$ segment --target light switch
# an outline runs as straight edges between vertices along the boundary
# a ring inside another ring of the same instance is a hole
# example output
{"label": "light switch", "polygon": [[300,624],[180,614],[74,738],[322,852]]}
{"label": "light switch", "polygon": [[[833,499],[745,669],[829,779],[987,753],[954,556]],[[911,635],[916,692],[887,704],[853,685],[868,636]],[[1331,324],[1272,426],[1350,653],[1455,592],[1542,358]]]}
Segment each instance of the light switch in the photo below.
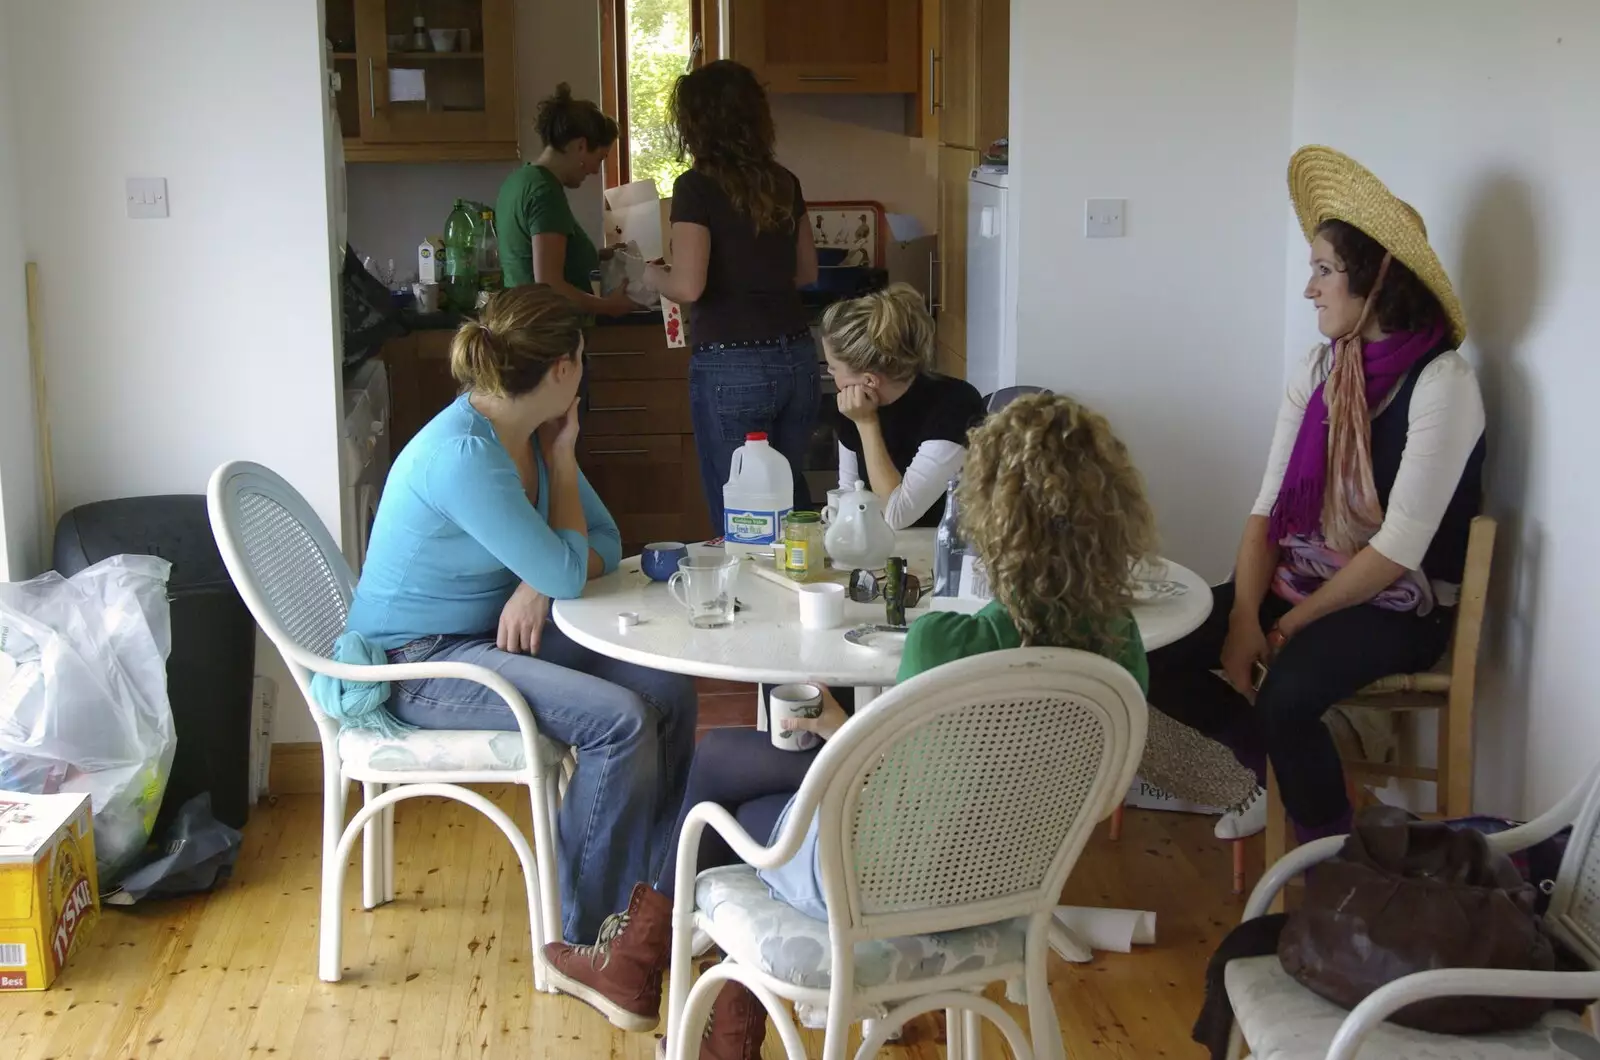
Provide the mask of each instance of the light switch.
{"label": "light switch", "polygon": [[1085,237],[1090,238],[1122,238],[1125,234],[1126,199],[1089,199],[1086,204],[1085,225]]}
{"label": "light switch", "polygon": [[166,178],[127,178],[126,183],[127,214],[129,218],[136,219],[167,218],[169,214]]}

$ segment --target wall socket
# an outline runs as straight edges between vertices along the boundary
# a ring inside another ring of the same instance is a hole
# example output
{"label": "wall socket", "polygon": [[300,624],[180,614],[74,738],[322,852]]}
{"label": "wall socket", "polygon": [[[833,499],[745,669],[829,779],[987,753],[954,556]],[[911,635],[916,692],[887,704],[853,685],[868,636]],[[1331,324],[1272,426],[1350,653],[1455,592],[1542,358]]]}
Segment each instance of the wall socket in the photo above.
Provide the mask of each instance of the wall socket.
{"label": "wall socket", "polygon": [[166,178],[126,178],[126,191],[127,216],[132,219],[168,218],[169,214]]}
{"label": "wall socket", "polygon": [[1090,199],[1086,202],[1085,225],[1085,237],[1090,238],[1122,238],[1125,234],[1126,199]]}

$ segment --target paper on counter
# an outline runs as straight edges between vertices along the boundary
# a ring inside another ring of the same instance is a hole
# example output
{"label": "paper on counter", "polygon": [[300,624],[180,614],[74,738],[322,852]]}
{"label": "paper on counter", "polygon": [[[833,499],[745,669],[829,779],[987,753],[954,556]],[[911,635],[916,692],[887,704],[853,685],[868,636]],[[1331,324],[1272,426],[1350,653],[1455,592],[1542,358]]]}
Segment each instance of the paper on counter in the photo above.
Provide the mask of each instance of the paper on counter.
{"label": "paper on counter", "polygon": [[1066,906],[1058,906],[1054,915],[1057,922],[1073,935],[1094,950],[1129,953],[1134,945],[1154,945],[1155,939],[1156,913],[1147,911]]}
{"label": "paper on counter", "polygon": [[651,261],[664,257],[664,240],[659,196],[654,181],[642,180],[609,189],[604,193],[605,207],[605,240],[607,244],[636,243],[644,260]]}
{"label": "paper on counter", "polygon": [[889,231],[891,239],[896,242],[903,243],[921,238],[927,234],[919,220],[911,215],[896,213],[886,213],[885,218]]}

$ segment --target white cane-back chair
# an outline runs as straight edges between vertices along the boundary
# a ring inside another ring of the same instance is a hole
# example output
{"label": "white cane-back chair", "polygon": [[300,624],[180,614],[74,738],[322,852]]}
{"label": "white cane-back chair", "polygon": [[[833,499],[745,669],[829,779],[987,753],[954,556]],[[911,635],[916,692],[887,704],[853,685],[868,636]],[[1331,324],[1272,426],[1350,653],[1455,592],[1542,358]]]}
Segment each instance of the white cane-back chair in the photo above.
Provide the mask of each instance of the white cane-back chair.
{"label": "white cane-back chair", "polygon": [[[505,678],[486,668],[458,662],[429,662],[367,666],[335,662],[330,658],[335,640],[344,630],[353,588],[350,569],[328,532],[302,496],[280,476],[257,464],[237,461],[220,467],[209,482],[208,503],[211,525],[226,567],[258,624],[281,653],[308,706],[319,731],[323,763],[323,824],[319,959],[319,978],[334,983],[342,977],[341,934],[343,871],[358,832],[363,836],[363,907],[369,909],[394,899],[393,805],[403,799],[421,796],[449,797],[482,812],[506,835],[519,859],[527,892],[536,988],[552,993],[544,978],[543,944],[561,939],[561,912],[554,839],[565,748],[541,736],[525,700]],[[310,692],[314,672],[345,680],[389,682],[443,677],[479,683],[501,696],[518,722],[518,732],[425,730],[389,737],[354,728],[344,729],[320,708]],[[532,800],[533,846],[510,817],[490,800],[461,784],[526,784]],[[352,780],[363,785],[363,805],[346,824],[346,794]]]}
{"label": "white cane-back chair", "polygon": [[[726,980],[751,988],[773,1019],[790,1060],[807,1056],[781,999],[828,1009],[823,1060],[842,1060],[851,1023],[869,1020],[859,1057],[869,1057],[909,1018],[938,1008],[947,1010],[951,1058],[977,1060],[982,1018],[994,1022],[1019,1060],[1063,1057],[1061,1038],[1045,977],[1049,930],[1063,885],[1094,827],[1128,790],[1146,733],[1146,706],[1137,684],[1123,668],[1099,656],[1061,649],[1031,648],[994,652],[940,666],[898,686],[861,710],[828,742],[811,767],[780,833],[769,847],[750,836],[718,805],[701,803],[688,813],[677,864],[667,1038],[676,1060],[694,1057],[710,1006]],[[819,821],[819,866],[829,919],[817,921],[770,895],[754,869],[787,863],[800,846],[814,814]],[[695,877],[696,853],[706,825],[722,835],[746,864],[711,869]],[[987,984],[1023,980],[1032,1040],[1004,1009],[979,994]],[[689,987],[696,927],[722,948],[727,957]]]}
{"label": "white cane-back chair", "polygon": [[[1552,934],[1588,966],[1588,971],[1523,971],[1488,969],[1442,969],[1419,972],[1391,981],[1349,1011],[1319,997],[1292,980],[1275,955],[1232,960],[1225,969],[1226,988],[1235,1019],[1229,1060],[1238,1060],[1247,1047],[1256,1060],[1379,1060],[1396,1057],[1436,1060],[1590,1060],[1600,1056],[1600,1046],[1575,1012],[1554,1011],[1526,1030],[1467,1037],[1428,1034],[1385,1021],[1407,1004],[1431,998],[1473,996],[1531,997],[1582,1000],[1600,997],[1600,767],[1551,809],[1525,825],[1487,837],[1490,848],[1507,853],[1528,849],[1573,825],[1544,922]],[[1345,837],[1327,837],[1296,849],[1270,867],[1248,902],[1243,919],[1262,917],[1286,882],[1340,851]]]}

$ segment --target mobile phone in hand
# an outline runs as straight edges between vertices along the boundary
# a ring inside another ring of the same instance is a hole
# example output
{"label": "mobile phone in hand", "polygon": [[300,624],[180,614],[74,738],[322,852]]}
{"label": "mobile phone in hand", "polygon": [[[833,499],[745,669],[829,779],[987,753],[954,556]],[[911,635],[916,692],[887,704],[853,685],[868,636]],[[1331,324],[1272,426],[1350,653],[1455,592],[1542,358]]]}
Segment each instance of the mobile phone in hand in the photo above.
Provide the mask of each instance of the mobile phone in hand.
{"label": "mobile phone in hand", "polygon": [[1268,670],[1265,664],[1258,660],[1252,664],[1252,671],[1251,684],[1253,690],[1259,692],[1267,676]]}

